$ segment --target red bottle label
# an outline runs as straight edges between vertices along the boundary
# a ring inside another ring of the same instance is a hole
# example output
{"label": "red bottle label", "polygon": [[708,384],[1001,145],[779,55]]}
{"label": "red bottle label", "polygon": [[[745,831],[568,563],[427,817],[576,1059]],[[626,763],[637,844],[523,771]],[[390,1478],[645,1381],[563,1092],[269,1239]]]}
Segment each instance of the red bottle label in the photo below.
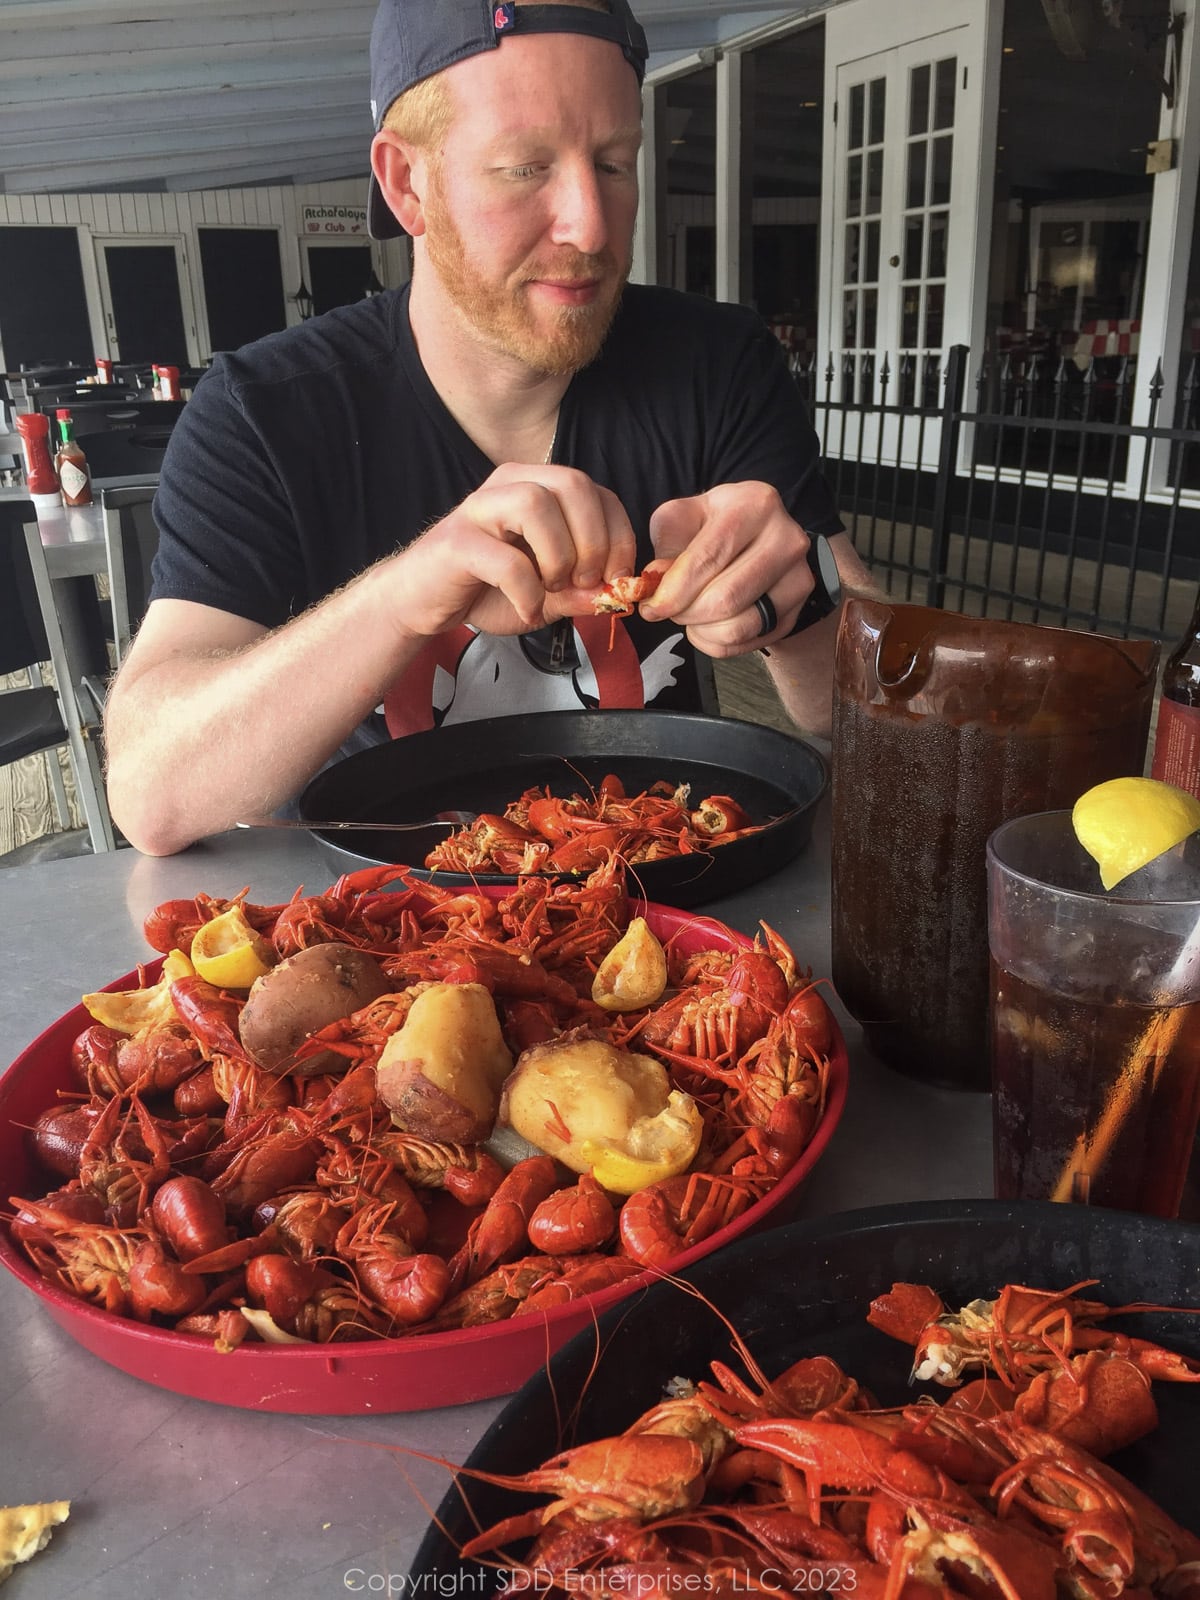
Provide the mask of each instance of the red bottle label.
{"label": "red bottle label", "polygon": [[1160,699],[1155,743],[1151,769],[1151,777],[1183,789],[1200,799],[1200,708],[1181,705],[1164,697]]}

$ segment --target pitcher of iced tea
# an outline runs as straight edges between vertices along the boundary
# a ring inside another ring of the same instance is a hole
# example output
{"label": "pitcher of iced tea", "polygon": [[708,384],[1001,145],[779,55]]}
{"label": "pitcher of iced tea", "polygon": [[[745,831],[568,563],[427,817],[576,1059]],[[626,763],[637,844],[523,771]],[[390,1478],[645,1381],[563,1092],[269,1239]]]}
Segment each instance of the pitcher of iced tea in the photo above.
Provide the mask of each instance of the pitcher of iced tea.
{"label": "pitcher of iced tea", "polygon": [[995,828],[1012,817],[1067,807],[1096,782],[1143,772],[1159,645],[1043,626],[975,618],[921,606],[852,598],[845,605],[836,651],[832,764],[832,978],[843,1003],[863,1027],[870,1048],[888,1065],[935,1084],[989,1090],[986,842]]}

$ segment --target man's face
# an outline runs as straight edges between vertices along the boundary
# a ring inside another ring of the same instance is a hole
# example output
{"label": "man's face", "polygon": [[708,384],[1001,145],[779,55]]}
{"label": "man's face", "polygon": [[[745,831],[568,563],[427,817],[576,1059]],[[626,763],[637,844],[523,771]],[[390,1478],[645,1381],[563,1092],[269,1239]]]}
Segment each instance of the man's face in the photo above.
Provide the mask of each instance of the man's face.
{"label": "man's face", "polygon": [[640,98],[635,75],[615,44],[562,33],[505,38],[498,50],[462,61],[445,74],[455,111],[444,145],[429,165],[424,200],[424,252],[451,307],[487,345],[537,371],[565,374],[591,362],[601,347],[629,271],[637,203],[636,159],[640,141]]}

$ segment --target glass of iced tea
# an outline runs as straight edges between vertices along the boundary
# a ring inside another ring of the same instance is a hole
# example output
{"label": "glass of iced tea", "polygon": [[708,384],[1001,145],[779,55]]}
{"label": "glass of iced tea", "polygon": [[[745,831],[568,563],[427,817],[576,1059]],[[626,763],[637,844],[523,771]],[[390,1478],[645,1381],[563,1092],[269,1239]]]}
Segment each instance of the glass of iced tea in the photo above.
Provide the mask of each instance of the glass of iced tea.
{"label": "glass of iced tea", "polygon": [[1200,1114],[1200,872],[1174,852],[1105,894],[1095,862],[1076,840],[1069,810],[1023,816],[999,826],[987,843],[990,980],[989,1008],[996,1196],[1088,1203],[1168,1217],[1178,1214]]}

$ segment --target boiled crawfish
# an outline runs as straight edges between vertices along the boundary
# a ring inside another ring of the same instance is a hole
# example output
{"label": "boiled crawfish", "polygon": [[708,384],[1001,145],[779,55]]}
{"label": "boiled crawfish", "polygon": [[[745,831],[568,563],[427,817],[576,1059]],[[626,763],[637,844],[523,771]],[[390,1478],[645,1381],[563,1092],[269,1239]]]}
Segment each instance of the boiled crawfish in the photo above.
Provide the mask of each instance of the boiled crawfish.
{"label": "boiled crawfish", "polygon": [[[327,891],[270,907],[203,896],[163,905],[148,924],[157,941],[185,951],[196,929],[235,905],[280,954],[312,941],[354,942],[380,962],[397,990],[306,1040],[295,1062],[320,1049],[346,1064],[338,1073],[264,1072],[241,1047],[242,997],[190,974],[164,983],[174,1013],[129,1037],[97,1024],[77,1041],[76,1058],[86,1092],[41,1114],[29,1139],[49,1184],[41,1198],[13,1197],[12,1235],[53,1282],[113,1311],[212,1336],[227,1350],[252,1337],[372,1338],[524,1315],[619,1284],[676,1257],[751,1206],[797,1160],[811,1135],[823,1098],[821,1008],[783,941],[765,927],[753,951],[672,959],[667,998],[616,1016],[591,999],[594,974],[625,934],[632,914],[622,862],[609,850],[601,866],[578,882],[525,876],[503,898],[417,881],[404,867],[374,867],[341,879]],[[692,1171],[622,1199],[536,1155],[505,1171],[483,1147],[426,1140],[396,1126],[376,1095],[374,1061],[427,982],[483,984],[514,1049],[581,1028],[658,1053],[671,1081],[703,1101],[703,1139]],[[686,794],[659,785],[652,795],[628,797],[614,778],[596,791],[606,814],[594,835],[649,819],[668,833],[688,811]],[[518,825],[565,831],[561,803],[530,790]]]}
{"label": "boiled crawfish", "polygon": [[[548,1504],[503,1519],[471,1537],[461,1551],[468,1557],[494,1553],[545,1592],[654,1593],[703,1587],[712,1593],[851,1592],[885,1600],[970,1596],[974,1600],[1105,1600],[1200,1596],[1200,1540],[1105,1463],[1056,1428],[1034,1425],[1012,1408],[1012,1393],[991,1379],[967,1401],[919,1402],[884,1411],[827,1356],[807,1357],[770,1380],[731,1327],[748,1379],[718,1361],[699,1383],[672,1380],[677,1396],[654,1407],[621,1434],[580,1444],[515,1477],[463,1471],[505,1488],[546,1497]],[[533,1540],[519,1560],[506,1545]]]}

